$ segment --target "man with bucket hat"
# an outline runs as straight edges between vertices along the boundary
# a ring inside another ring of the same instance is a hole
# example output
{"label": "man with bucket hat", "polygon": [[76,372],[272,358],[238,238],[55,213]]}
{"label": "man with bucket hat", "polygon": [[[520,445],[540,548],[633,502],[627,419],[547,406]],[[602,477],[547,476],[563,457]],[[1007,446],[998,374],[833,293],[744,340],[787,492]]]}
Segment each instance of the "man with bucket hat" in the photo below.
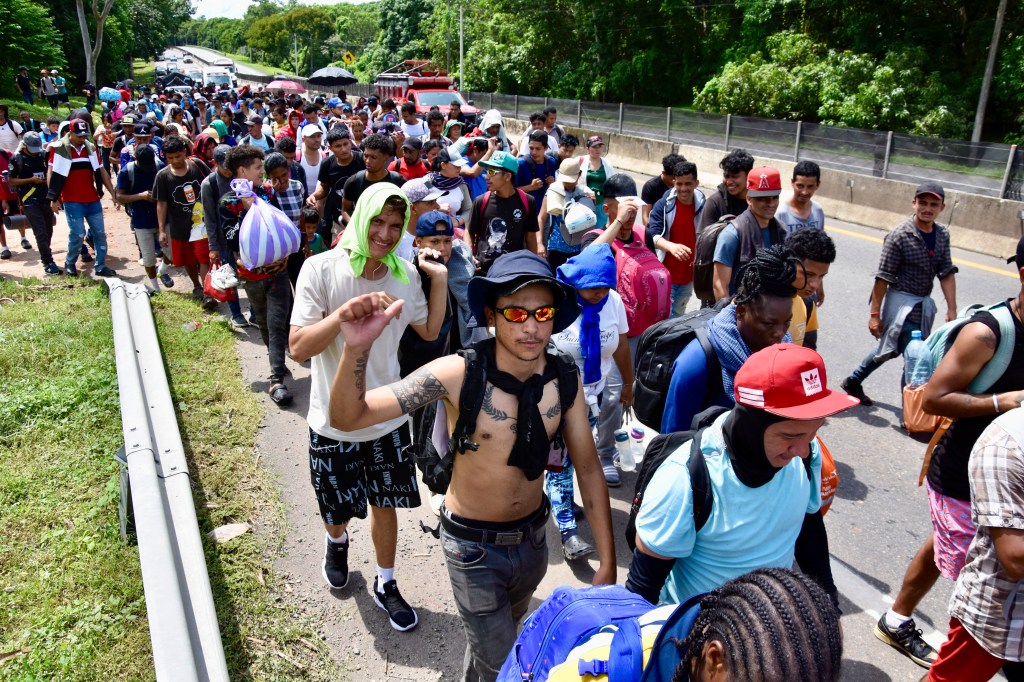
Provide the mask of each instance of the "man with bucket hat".
{"label": "man with bucket hat", "polygon": [[[711,590],[740,575],[759,568],[791,566],[805,514],[817,512],[821,501],[821,452],[815,436],[825,418],[857,405],[856,398],[828,389],[825,366],[817,352],[791,344],[775,344],[752,354],[736,373],[733,392],[737,406],[718,415],[711,424],[674,449],[654,471],[642,495],[636,519],[636,547],[625,587],[653,602],[677,603]],[[697,516],[702,504],[692,472],[704,470],[712,501],[698,532]],[[702,457],[703,469],[693,466],[692,457]]]}
{"label": "man with bucket hat", "polygon": [[[455,425],[448,457],[453,466],[442,512],[440,537],[454,594],[467,638],[463,680],[494,680],[516,638],[518,621],[525,615],[533,593],[547,570],[546,522],[550,513],[542,475],[550,460],[552,441],[565,447],[575,468],[600,559],[593,584],[614,584],[616,571],[608,495],[588,423],[586,402],[574,363],[546,352],[551,335],[565,329],[580,315],[575,290],[554,278],[545,260],[524,249],[495,258],[487,276],[475,276],[469,284],[469,305],[480,322],[494,328],[494,338],[474,345],[471,353],[444,356],[400,381],[367,392],[364,367],[376,339],[402,311],[403,301],[388,302],[376,293],[354,298],[337,311],[345,346],[331,392],[330,417],[334,428],[355,429],[404,414],[440,399]],[[478,412],[467,406],[477,396]],[[569,402],[561,394],[571,385]]]}

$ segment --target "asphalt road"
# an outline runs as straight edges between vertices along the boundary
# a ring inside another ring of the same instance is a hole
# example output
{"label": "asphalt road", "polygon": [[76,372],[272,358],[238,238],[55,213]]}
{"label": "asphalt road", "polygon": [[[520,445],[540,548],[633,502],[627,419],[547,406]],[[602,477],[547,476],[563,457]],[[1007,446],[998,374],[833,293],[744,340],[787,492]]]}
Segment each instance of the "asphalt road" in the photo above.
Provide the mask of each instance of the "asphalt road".
{"label": "asphalt road", "polygon": [[[225,57],[223,53],[195,46],[185,46],[195,56],[207,62],[211,62],[215,59]],[[262,71],[241,63],[236,63],[236,71],[239,76],[252,75],[263,76],[270,75]],[[181,58],[184,53],[179,49],[167,49],[164,54],[165,58],[173,54]]]}

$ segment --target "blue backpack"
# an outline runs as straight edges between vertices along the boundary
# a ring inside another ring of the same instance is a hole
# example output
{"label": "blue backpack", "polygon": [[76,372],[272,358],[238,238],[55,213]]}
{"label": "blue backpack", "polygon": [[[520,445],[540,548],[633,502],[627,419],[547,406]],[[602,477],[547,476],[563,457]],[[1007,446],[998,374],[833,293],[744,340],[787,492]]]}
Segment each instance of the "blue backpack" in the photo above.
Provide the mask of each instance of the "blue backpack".
{"label": "blue backpack", "polygon": [[679,663],[680,655],[676,642],[686,637],[700,612],[699,602],[705,595],[692,597],[674,611],[660,631],[651,652],[647,669],[643,669],[643,645],[638,618],[656,607],[620,585],[608,585],[581,589],[559,587],[527,619],[497,678],[498,682],[545,682],[554,667],[566,661],[571,651],[601,630],[615,626],[607,660],[581,658],[577,664],[580,677],[605,675],[610,682],[632,682],[669,680]]}
{"label": "blue backpack", "polygon": [[1005,300],[986,306],[974,304],[960,311],[957,318],[944,324],[929,335],[926,341],[932,360],[932,367],[936,368],[951,346],[956,334],[977,312],[986,311],[993,315],[999,325],[1000,336],[997,348],[993,357],[983,368],[967,388],[968,392],[975,395],[988,392],[991,387],[1003,374],[1009,366],[1015,346],[1015,325],[1012,313]]}

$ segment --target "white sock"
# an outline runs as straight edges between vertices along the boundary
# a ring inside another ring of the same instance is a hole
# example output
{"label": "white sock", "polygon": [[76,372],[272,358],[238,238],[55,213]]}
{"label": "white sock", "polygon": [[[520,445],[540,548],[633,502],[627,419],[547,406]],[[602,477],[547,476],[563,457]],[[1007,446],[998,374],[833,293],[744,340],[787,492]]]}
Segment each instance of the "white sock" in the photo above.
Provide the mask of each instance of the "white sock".
{"label": "white sock", "polygon": [[910,616],[906,616],[897,613],[890,609],[885,614],[885,622],[888,627],[892,629],[897,629],[913,618]]}
{"label": "white sock", "polygon": [[159,283],[157,278],[153,277],[154,278],[149,278],[149,283],[151,288],[159,290],[158,289],[160,288]]}
{"label": "white sock", "polygon": [[327,540],[335,544],[345,544],[348,540],[348,536],[347,531],[343,531],[342,535],[337,538],[332,537],[328,532],[327,535]]}
{"label": "white sock", "polygon": [[388,582],[392,581],[394,578],[394,568],[383,568],[377,565],[377,572],[379,584],[381,588]]}

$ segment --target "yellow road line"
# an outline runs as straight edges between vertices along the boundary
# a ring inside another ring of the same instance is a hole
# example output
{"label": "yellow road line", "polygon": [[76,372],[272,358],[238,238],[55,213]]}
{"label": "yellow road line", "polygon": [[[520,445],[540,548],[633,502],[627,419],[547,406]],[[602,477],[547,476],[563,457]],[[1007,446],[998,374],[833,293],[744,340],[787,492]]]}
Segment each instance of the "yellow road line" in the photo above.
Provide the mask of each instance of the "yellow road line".
{"label": "yellow road line", "polygon": [[[1002,269],[954,257],[953,262],[959,266],[964,266],[1015,279],[1019,279],[1018,274],[1010,269]],[[844,229],[830,225],[826,228],[828,232],[836,232],[844,235],[878,243],[883,243],[883,239],[878,237]]]}

